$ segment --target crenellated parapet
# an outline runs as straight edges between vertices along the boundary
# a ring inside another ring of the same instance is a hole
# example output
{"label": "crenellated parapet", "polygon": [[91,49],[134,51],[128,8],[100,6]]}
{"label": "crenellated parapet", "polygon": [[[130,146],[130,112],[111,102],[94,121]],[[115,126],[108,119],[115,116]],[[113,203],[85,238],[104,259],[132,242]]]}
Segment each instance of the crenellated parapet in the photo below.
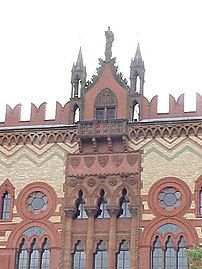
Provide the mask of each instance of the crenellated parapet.
{"label": "crenellated parapet", "polygon": [[39,106],[37,107],[36,105],[32,103],[31,106],[30,116],[30,120],[25,121],[21,120],[21,104],[17,104],[13,109],[10,105],[6,105],[5,120],[4,122],[0,122],[0,127],[24,126],[48,125],[69,124],[71,123],[71,115],[70,102],[68,102],[63,106],[58,102],[56,102],[56,110],[54,119],[47,120],[46,117],[46,105],[48,105],[44,102]]}
{"label": "crenellated parapet", "polygon": [[158,113],[158,97],[157,95],[152,98],[150,102],[149,102],[147,98],[145,97],[142,98],[141,115],[141,120],[151,119],[168,119],[172,118],[193,117],[197,117],[202,116],[202,97],[201,95],[197,93],[196,96],[196,109],[195,111],[187,112],[185,111],[184,102],[184,94],[180,95],[177,100],[171,95],[169,95],[169,112],[167,113]]}

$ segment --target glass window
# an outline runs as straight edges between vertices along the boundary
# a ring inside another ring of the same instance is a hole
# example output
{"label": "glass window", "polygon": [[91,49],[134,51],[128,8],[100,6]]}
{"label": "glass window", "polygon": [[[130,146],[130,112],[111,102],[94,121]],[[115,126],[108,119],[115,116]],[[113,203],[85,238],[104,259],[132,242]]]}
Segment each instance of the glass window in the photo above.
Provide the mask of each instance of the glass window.
{"label": "glass window", "polygon": [[42,246],[41,264],[41,265],[40,269],[49,269],[50,267],[50,250],[47,238],[46,239],[45,237],[44,242]]}
{"label": "glass window", "polygon": [[76,202],[76,210],[75,219],[83,219],[87,218],[87,213],[86,213],[84,205],[85,205],[85,202],[82,196],[83,196],[83,192],[81,190],[78,192],[78,196],[79,196]]}
{"label": "glass window", "polygon": [[38,269],[39,267],[39,255],[38,246],[36,240],[37,239],[33,239],[33,242],[31,246],[30,261],[29,269]]}
{"label": "glass window", "polygon": [[7,192],[9,191],[5,191],[2,196],[2,204],[1,215],[1,219],[9,219],[10,212],[11,198],[9,193]]}
{"label": "glass window", "polygon": [[27,269],[28,255],[27,248],[25,243],[25,239],[22,239],[22,242],[21,242],[19,251],[18,256],[18,260],[17,269]]}
{"label": "glass window", "polygon": [[28,197],[27,202],[27,210],[33,212],[34,214],[38,214],[47,209],[47,207],[48,199],[46,195],[41,192],[34,192]]}
{"label": "glass window", "polygon": [[181,193],[179,191],[172,187],[167,187],[167,188],[161,191],[159,195],[159,203],[160,207],[166,209],[168,211],[173,211],[173,210],[181,205]]}
{"label": "glass window", "polygon": [[94,256],[94,269],[108,269],[108,252],[107,254],[105,243],[102,241],[100,241],[100,243],[98,245],[96,254]]}
{"label": "glass window", "polygon": [[79,242],[78,242],[75,247],[75,253],[74,251],[72,262],[73,260],[72,269],[85,269],[86,267],[85,268],[86,260],[86,253],[84,252],[84,248],[83,243]]}
{"label": "glass window", "polygon": [[172,238],[169,236],[166,244],[165,259],[165,269],[172,269],[176,268],[176,255],[177,253],[175,249],[174,250],[173,242]]}
{"label": "glass window", "polygon": [[114,107],[112,108],[107,108],[107,119],[115,119],[115,108]]}
{"label": "glass window", "polygon": [[153,247],[152,253],[151,258],[152,256],[152,263],[151,261],[152,266],[150,267],[153,269],[162,269],[164,268],[163,263],[163,251],[162,251],[160,238],[157,236],[154,242]]}
{"label": "glass window", "polygon": [[130,202],[128,197],[127,196],[127,190],[125,189],[123,189],[122,194],[122,196],[120,200],[120,212],[118,216],[120,218],[130,218],[131,216],[130,209],[129,211],[129,206]]}
{"label": "glass window", "polygon": [[20,244],[20,245],[17,257],[16,264],[16,268],[19,269],[50,269],[50,260],[51,254],[47,238],[45,238],[40,249],[42,250],[39,253],[39,249],[36,238],[34,238],[31,244],[31,246],[27,246],[27,245],[24,238],[23,238]]}
{"label": "glass window", "polygon": [[96,108],[96,119],[99,120],[103,120],[104,119],[105,109],[103,108]]}
{"label": "glass window", "polygon": [[151,269],[188,269],[188,267],[186,255],[186,246],[185,241],[183,236],[181,236],[179,241],[177,250],[174,248],[173,241],[171,236],[168,236],[168,237],[165,250],[162,249],[161,241],[159,237],[157,236],[154,241],[153,248],[151,255]]}
{"label": "glass window", "polygon": [[102,190],[100,192],[100,198],[98,200],[98,207],[99,209],[96,215],[95,214],[95,218],[109,218],[110,216],[107,210],[107,201],[105,197],[104,198],[105,192],[106,191]]}
{"label": "glass window", "polygon": [[119,252],[117,255],[117,264],[116,269],[130,269],[130,254],[129,247],[127,243],[128,242],[123,241],[120,245]]}

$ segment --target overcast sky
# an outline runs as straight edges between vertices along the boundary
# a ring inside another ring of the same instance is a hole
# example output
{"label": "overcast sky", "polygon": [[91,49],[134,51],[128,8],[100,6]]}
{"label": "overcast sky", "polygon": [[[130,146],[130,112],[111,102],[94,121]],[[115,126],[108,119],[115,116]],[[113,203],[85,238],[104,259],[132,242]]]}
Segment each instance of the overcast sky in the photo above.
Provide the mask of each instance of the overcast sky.
{"label": "overcast sky", "polygon": [[56,100],[64,104],[69,99],[71,87],[70,81],[72,64],[77,58],[79,47],[82,47],[83,56],[87,69],[88,80],[95,74],[98,66],[98,58],[104,58],[105,40],[104,32],[110,24],[115,37],[113,45],[113,57],[117,58],[119,69],[128,80],[131,59],[135,54],[137,43],[139,42],[146,69],[145,80],[145,95],[150,99],[154,94],[159,94],[161,99],[170,93],[177,97],[183,92],[187,94],[186,103],[194,107],[194,102],[190,95],[194,96],[196,92],[202,93],[202,70],[201,66],[202,60],[202,0],[138,0],[126,0],[122,1],[106,0],[99,1],[93,0],[79,0],[75,1],[51,0],[0,0],[0,89],[1,93],[0,108],[0,113],[5,103],[13,105],[19,102],[23,103],[23,109],[26,110],[32,100],[37,105],[44,101],[49,104],[48,111],[50,117],[54,114],[53,104]]}

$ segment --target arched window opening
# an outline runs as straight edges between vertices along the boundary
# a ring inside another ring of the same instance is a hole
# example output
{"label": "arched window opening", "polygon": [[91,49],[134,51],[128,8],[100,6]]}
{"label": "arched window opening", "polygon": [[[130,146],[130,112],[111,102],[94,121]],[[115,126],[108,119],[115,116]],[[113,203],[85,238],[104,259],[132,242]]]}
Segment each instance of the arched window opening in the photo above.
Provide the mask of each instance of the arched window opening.
{"label": "arched window opening", "polygon": [[132,121],[139,121],[139,119],[140,107],[138,103],[135,103],[133,107],[132,116]]}
{"label": "arched window opening", "polygon": [[79,123],[80,117],[80,108],[77,106],[75,106],[74,111],[73,123],[76,124],[78,121]]}
{"label": "arched window opening", "polygon": [[100,196],[98,200],[98,209],[99,207],[97,214],[96,213],[95,218],[101,218],[101,219],[105,218],[109,218],[110,216],[107,210],[107,201],[105,197],[105,191],[102,189],[100,192]]}
{"label": "arched window opening", "polygon": [[1,215],[1,219],[4,220],[9,219],[10,215],[11,198],[11,197],[8,191],[5,191],[2,196],[2,202]]}
{"label": "arched window opening", "polygon": [[199,193],[199,214],[202,215],[202,188]]}
{"label": "arched window opening", "polygon": [[117,262],[116,269],[130,269],[130,253],[128,243],[126,241],[122,241],[122,242],[119,247],[119,251],[117,255]]}
{"label": "arched window opening", "polygon": [[124,188],[122,191],[122,197],[120,199],[120,211],[118,217],[121,218],[130,218],[131,216],[130,209],[129,211],[129,206],[130,202],[128,197],[127,194],[127,190]]}
{"label": "arched window opening", "polygon": [[94,269],[108,269],[108,254],[106,250],[106,246],[104,242],[102,241],[100,241],[97,247],[96,253],[94,255]]}
{"label": "arched window opening", "polygon": [[26,244],[25,239],[23,238],[20,244],[18,254],[17,252],[16,259],[16,269],[50,269],[50,261],[51,253],[49,245],[48,240],[49,239],[45,238],[41,246],[38,246],[37,240],[35,237],[32,241],[31,245]]}
{"label": "arched window opening", "polygon": [[29,269],[38,269],[39,267],[39,257],[40,257],[37,243],[35,238],[34,238],[32,243],[31,245],[30,260],[30,264]]}
{"label": "arched window opening", "polygon": [[165,269],[172,269],[177,268],[176,265],[176,250],[174,248],[173,241],[171,237],[172,236],[169,236],[166,243],[165,258]]}
{"label": "arched window opening", "polygon": [[48,240],[49,239],[45,238],[43,243],[42,246],[41,262],[41,267],[39,268],[44,269],[49,269],[50,267],[50,250],[48,242]]}
{"label": "arched window opening", "polygon": [[78,241],[76,245],[75,246],[75,250],[72,256],[73,256],[72,261],[72,269],[85,269],[86,263],[86,253],[84,251],[84,246],[82,242]]}
{"label": "arched window opening", "polygon": [[178,262],[177,260],[178,265],[178,269],[184,269],[188,268],[188,264],[186,254],[186,244],[183,236],[181,236],[179,241],[178,244],[178,252],[177,257],[178,255]]}
{"label": "arched window opening", "polygon": [[151,269],[162,269],[164,268],[163,263],[163,254],[160,238],[157,236],[155,239],[155,240],[153,244],[153,249],[151,255]]}
{"label": "arched window opening", "polygon": [[20,244],[20,246],[18,254],[18,258],[17,269],[27,269],[28,257],[27,247],[25,243],[25,239],[23,238]]}
{"label": "arched window opening", "polygon": [[75,219],[83,219],[87,218],[87,215],[85,209],[85,202],[83,198],[83,193],[81,189],[78,193],[78,198],[76,202],[76,210]]}
{"label": "arched window opening", "polygon": [[117,102],[115,94],[110,90],[108,89],[103,89],[97,96],[95,102],[95,118],[98,120],[108,120],[115,119],[116,117],[116,112]]}
{"label": "arched window opening", "polygon": [[141,85],[141,80],[139,75],[137,75],[136,78],[136,92],[139,93],[140,93]]}
{"label": "arched window opening", "polygon": [[166,242],[165,249],[162,248],[161,240],[160,240],[159,236],[156,236],[156,237],[153,244],[153,248],[151,254],[151,269],[188,269],[188,267],[186,255],[186,247],[185,240],[183,236],[181,236],[178,242],[177,248],[174,248],[173,240],[171,236],[169,235]]}

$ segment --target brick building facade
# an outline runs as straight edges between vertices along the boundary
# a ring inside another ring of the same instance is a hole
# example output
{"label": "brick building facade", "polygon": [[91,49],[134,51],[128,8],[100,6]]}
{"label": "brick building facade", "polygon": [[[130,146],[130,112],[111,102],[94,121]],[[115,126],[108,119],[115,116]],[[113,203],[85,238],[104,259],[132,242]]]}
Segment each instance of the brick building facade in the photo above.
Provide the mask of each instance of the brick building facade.
{"label": "brick building facade", "polygon": [[7,105],[5,122],[0,123],[0,246],[0,268],[5,269],[107,269],[136,269],[184,269],[188,268],[185,256],[185,249],[202,243],[202,157],[201,153],[202,139],[202,97],[198,94],[196,100],[196,111],[184,113],[184,94],[176,100],[170,95],[169,99],[169,113],[157,113],[158,97],[156,96],[149,102],[144,95],[144,78],[145,70],[139,45],[130,67],[130,86],[119,72],[112,54],[113,33],[109,28],[105,33],[106,37],[105,60],[99,59],[99,66],[91,81],[86,81],[86,71],[80,50],[76,64],[72,68],[72,88],[70,101],[63,107],[57,102],[56,107],[56,115],[54,120],[45,120],[45,103],[38,107],[32,104],[30,121],[20,121],[21,106],[18,105],[13,109]]}

